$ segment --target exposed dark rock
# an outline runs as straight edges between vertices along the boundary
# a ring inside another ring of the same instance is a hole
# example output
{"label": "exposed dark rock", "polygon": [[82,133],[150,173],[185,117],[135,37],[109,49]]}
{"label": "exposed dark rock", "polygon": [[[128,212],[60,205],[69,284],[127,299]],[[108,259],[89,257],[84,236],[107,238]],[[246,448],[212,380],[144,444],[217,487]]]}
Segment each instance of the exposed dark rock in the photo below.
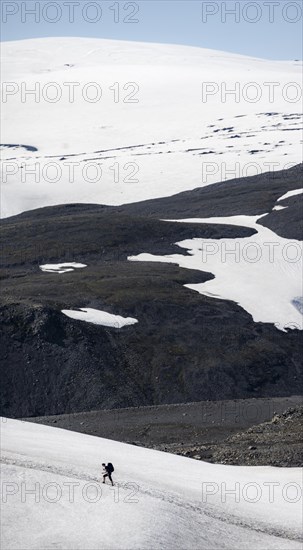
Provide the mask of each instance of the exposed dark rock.
{"label": "exposed dark rock", "polygon": [[43,417],[28,419],[34,422],[49,425],[55,423],[61,428],[129,443],[135,445],[152,448],[205,461],[239,465],[267,465],[293,467],[302,466],[301,437],[303,426],[303,397],[293,396],[288,398],[267,398],[221,401],[208,401],[193,403],[97,411],[60,415],[55,417]]}
{"label": "exposed dark rock", "polygon": [[[192,238],[230,238],[251,236],[254,230],[226,225],[182,224],[161,221],[154,218],[174,218],[262,213],[275,205],[276,200],[288,191],[299,187],[301,167],[277,174],[265,175],[215,185],[167,198],[119,207],[88,205],[65,205],[40,209],[2,220],[2,254],[0,315],[2,330],[2,353],[0,358],[1,396],[1,413],[8,416],[34,416],[96,409],[218,399],[270,396],[286,396],[296,393],[303,381],[301,357],[302,340],[299,330],[279,331],[271,324],[254,323],[251,316],[234,302],[209,298],[185,288],[185,284],[207,281],[213,277],[211,273],[181,269],[175,265],[129,262],[126,257],[143,252],[162,255],[188,253],[173,243]],[[60,309],[91,307],[138,319],[138,323],[120,330],[89,324],[64,317]],[[62,275],[41,272],[38,264],[75,261],[87,264],[87,268]],[[296,233],[298,226],[289,219],[288,230]],[[281,212],[291,212],[291,206]]]}

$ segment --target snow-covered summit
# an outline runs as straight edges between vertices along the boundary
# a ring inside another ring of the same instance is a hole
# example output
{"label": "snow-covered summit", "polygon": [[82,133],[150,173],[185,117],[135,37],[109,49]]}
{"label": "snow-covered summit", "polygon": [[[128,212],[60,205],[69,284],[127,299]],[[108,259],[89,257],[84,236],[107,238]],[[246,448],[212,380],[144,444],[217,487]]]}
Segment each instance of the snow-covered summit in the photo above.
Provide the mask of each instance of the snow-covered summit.
{"label": "snow-covered summit", "polygon": [[[277,66],[283,68],[285,72],[292,72],[296,66],[298,71],[298,62],[292,61],[276,61],[263,59],[222,51],[183,45],[103,39],[76,37],[48,37],[5,42],[3,43],[2,54],[4,65],[5,77],[16,76],[16,71],[18,67],[18,58],[26,57],[27,63],[23,66],[19,63],[20,74],[26,74],[34,69],[42,72],[46,70],[46,63],[48,63],[48,69],[62,67],[62,62],[68,62],[75,65],[84,67],[107,64],[112,65],[129,65],[150,64],[155,65],[198,66],[203,67],[206,63],[215,70],[226,67],[226,62],[237,70],[241,68],[248,73],[250,62],[267,72],[269,67],[275,72]],[[9,63],[13,57],[17,61],[13,64]],[[33,51],[36,54],[34,60]]]}
{"label": "snow-covered summit", "polygon": [[120,204],[169,195],[224,180],[272,170],[280,170],[301,161],[301,118],[299,113],[301,78],[299,63],[262,60],[228,53],[185,46],[79,38],[44,38],[3,43],[2,48],[2,74],[3,128],[2,137],[3,215],[7,216],[36,207],[72,202]]}

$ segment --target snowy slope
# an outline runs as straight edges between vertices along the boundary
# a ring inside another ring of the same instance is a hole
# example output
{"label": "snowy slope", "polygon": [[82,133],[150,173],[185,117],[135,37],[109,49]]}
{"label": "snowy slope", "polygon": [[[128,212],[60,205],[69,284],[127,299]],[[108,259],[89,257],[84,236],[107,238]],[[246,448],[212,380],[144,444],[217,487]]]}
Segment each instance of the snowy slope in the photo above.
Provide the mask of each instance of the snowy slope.
{"label": "snowy slope", "polygon": [[[191,47],[78,38],[46,38],[4,43],[2,47],[3,81],[9,94],[3,94],[3,197],[2,214],[7,216],[36,207],[61,203],[82,202],[120,204],[170,195],[217,181],[285,168],[301,160],[300,146],[302,122],[299,114],[300,106],[301,66],[296,62],[274,62],[227,53]],[[24,95],[26,90],[38,90],[37,95]],[[230,89],[236,90],[236,95],[227,94]]]}
{"label": "snowy slope", "polygon": [[[266,467],[234,467],[209,464],[181,457],[58,429],[3,418],[1,424],[2,448],[2,547],[8,549],[130,549],[168,549],[253,548],[299,549],[302,518],[300,488],[301,470]],[[101,461],[112,461],[115,466],[115,488],[99,485]],[[235,491],[224,498],[227,489]],[[37,495],[28,493],[33,489]]]}

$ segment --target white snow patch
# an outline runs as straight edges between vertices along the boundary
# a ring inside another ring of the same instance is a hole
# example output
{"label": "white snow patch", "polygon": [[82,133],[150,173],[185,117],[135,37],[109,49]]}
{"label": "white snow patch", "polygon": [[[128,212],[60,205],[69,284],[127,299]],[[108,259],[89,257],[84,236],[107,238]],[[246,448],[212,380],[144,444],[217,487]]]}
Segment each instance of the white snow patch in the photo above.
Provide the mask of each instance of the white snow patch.
{"label": "white snow patch", "polygon": [[79,263],[72,262],[70,263],[49,264],[39,265],[40,269],[44,272],[57,273],[62,274],[68,272],[74,271],[76,269],[84,268],[88,265]]}
{"label": "white snow patch", "polygon": [[294,190],[290,191],[285,194],[278,199],[277,202],[280,201],[284,200],[290,197],[301,194],[303,192],[303,188],[296,190]]}
{"label": "white snow patch", "polygon": [[74,310],[62,310],[62,313],[70,318],[95,324],[100,325],[116,328],[122,328],[123,326],[136,324],[139,320],[129,317],[125,318],[121,316],[107,313],[107,312],[90,308],[80,308],[80,311]]}
{"label": "white snow patch", "polygon": [[[302,498],[299,493],[303,474],[299,468],[241,467],[210,464],[178,456],[47,426],[4,418],[0,420],[2,457],[1,547],[9,550],[24,549],[29,550],[57,548],[72,550],[124,550],[128,548],[136,550],[165,550],[191,548],[202,550],[242,548],[248,550],[255,548],[299,550],[302,524]],[[114,477],[115,487],[100,484],[102,461],[111,461],[115,467]],[[34,488],[37,494],[29,494]]]}
{"label": "white snow patch", "polygon": [[215,278],[204,283],[184,285],[187,287],[209,297],[234,301],[251,314],[255,322],[272,323],[279,329],[284,331],[288,328],[303,330],[303,320],[300,311],[294,307],[293,302],[294,298],[302,294],[302,242],[282,238],[269,229],[258,224],[258,220],[267,214],[261,216],[242,216],[205,218],[201,219],[167,220],[182,223],[224,224],[249,227],[255,229],[257,233],[247,238],[223,239],[201,239],[195,238],[176,243],[179,246],[188,250],[189,256],[177,255],[157,256],[149,254],[127,257],[131,261],[147,261],[175,263],[184,268],[214,273]]}
{"label": "white snow patch", "polygon": [[288,208],[287,206],[282,206],[278,205],[274,207],[273,210],[274,211],[278,211]]}

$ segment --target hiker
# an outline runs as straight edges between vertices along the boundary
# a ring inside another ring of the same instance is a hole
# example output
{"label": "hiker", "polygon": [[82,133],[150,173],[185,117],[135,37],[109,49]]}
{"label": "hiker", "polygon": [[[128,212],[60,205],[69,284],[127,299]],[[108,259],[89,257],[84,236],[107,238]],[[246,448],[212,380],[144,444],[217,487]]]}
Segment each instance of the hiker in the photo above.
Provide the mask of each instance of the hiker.
{"label": "hiker", "polygon": [[114,470],[113,464],[109,463],[107,465],[104,463],[102,463],[103,470],[102,475],[103,473],[103,483],[105,483],[105,478],[108,477],[112,485],[114,485],[112,478],[112,475],[111,475]]}

